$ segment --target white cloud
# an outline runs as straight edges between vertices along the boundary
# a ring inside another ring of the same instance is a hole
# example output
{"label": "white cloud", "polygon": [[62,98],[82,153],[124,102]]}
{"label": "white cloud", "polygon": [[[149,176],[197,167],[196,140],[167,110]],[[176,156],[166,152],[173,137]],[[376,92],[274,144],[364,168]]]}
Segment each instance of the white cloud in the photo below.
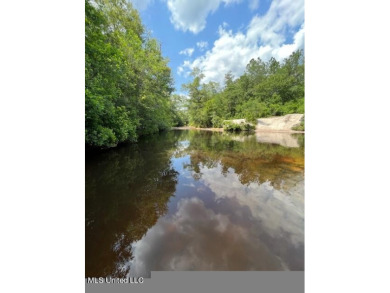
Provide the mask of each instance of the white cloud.
{"label": "white cloud", "polygon": [[[250,59],[259,57],[263,60],[267,61],[270,57],[274,57],[280,61],[287,57],[294,51],[303,47],[304,43],[304,5],[303,0],[276,0],[271,3],[270,7],[265,15],[253,17],[246,31],[233,33],[233,30],[227,30],[225,26],[220,26],[218,32],[220,37],[213,43],[213,48],[191,62],[186,62],[181,65],[183,71],[190,71],[195,67],[201,69],[205,75],[204,82],[215,81],[223,83],[225,73],[231,71],[233,75],[237,77],[243,73]],[[294,37],[293,43],[287,45],[285,35],[287,31],[300,26]]]}
{"label": "white cloud", "polygon": [[191,56],[193,54],[194,50],[194,48],[187,48],[179,52],[180,55],[184,55]]}
{"label": "white cloud", "polygon": [[201,50],[199,51],[204,51],[208,46],[208,42],[206,41],[201,41],[196,43],[197,47]]}
{"label": "white cloud", "polygon": [[177,71],[178,75],[180,75],[184,72],[185,72],[184,76],[188,77],[190,73],[190,71],[186,71],[185,68],[191,68],[191,62],[189,60],[185,60],[182,65],[178,67]]}
{"label": "white cloud", "polygon": [[129,2],[133,4],[133,5],[137,10],[142,11],[146,10],[148,6],[154,2],[154,0],[128,0]]}
{"label": "white cloud", "polygon": [[213,13],[217,10],[221,3],[223,3],[226,5],[233,3],[238,3],[242,0],[196,0],[198,1],[190,0],[167,0],[167,6],[171,13],[170,21],[174,25],[176,29],[185,31],[189,31],[196,34],[203,30],[206,25],[206,19],[209,14]]}
{"label": "white cloud", "polygon": [[179,66],[177,70],[178,75],[180,75],[184,72],[184,68],[181,66]]}
{"label": "white cloud", "polygon": [[249,0],[249,8],[252,10],[256,10],[259,6],[259,0]]}

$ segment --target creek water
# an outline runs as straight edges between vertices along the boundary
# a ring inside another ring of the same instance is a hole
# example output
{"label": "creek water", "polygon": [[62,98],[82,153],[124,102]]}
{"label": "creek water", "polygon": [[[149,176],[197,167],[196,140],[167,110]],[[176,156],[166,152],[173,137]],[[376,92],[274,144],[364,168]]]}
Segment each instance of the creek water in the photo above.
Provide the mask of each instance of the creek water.
{"label": "creek water", "polygon": [[259,133],[250,135],[190,130],[175,130],[143,138],[138,143],[125,145],[97,154],[86,156],[86,277],[150,277],[150,271],[178,270],[235,271],[258,270],[304,270],[304,134]]}

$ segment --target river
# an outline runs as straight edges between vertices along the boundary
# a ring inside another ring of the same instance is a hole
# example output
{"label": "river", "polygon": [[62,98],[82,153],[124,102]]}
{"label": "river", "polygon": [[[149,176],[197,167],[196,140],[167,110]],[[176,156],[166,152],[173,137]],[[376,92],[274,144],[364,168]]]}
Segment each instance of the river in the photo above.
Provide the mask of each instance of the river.
{"label": "river", "polygon": [[283,270],[304,270],[304,134],[268,133],[247,135],[218,132],[189,130],[175,130],[143,138],[138,143],[125,145],[97,154],[86,156],[86,277],[150,277],[150,271],[178,270],[235,271],[258,270],[276,271]]}

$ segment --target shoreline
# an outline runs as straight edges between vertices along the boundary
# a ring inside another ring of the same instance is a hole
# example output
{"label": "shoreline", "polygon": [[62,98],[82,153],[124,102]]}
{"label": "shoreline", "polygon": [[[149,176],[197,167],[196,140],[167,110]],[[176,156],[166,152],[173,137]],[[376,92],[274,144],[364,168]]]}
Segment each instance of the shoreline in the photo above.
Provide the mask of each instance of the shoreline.
{"label": "shoreline", "polygon": [[223,128],[201,128],[190,126],[184,126],[180,127],[171,127],[171,130],[198,130],[211,131],[222,132],[224,131]]}
{"label": "shoreline", "polygon": [[[223,129],[224,128],[202,128],[190,126],[183,126],[181,127],[171,127],[171,130],[199,130],[206,131],[225,132]],[[283,130],[273,129],[259,129],[252,132],[257,133],[298,133],[305,134],[305,131],[288,130],[288,129]],[[238,132],[242,132],[244,131],[240,131]]]}
{"label": "shoreline", "polygon": [[[305,133],[305,131],[297,130],[293,130],[293,128],[301,124],[304,118],[304,114],[288,114],[283,116],[275,116],[263,118],[258,118],[256,123],[248,123],[255,126],[254,132],[257,133]],[[223,128],[203,128],[191,126],[184,126],[180,127],[173,127],[170,129],[189,130],[202,130],[211,131],[224,132]],[[229,121],[235,124],[247,123],[245,119],[235,119],[231,120],[224,120]]]}

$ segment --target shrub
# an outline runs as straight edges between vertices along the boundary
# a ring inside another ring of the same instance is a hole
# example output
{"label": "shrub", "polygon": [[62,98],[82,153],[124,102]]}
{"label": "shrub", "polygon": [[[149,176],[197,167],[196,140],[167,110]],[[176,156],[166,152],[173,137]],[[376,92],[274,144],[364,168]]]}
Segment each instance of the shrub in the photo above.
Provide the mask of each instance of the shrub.
{"label": "shrub", "polygon": [[223,123],[223,127],[224,131],[240,131],[241,129],[239,124],[235,123],[234,123],[231,121],[224,121]]}
{"label": "shrub", "polygon": [[241,126],[242,130],[245,131],[251,131],[255,129],[255,126],[251,124],[247,123],[243,123]]}
{"label": "shrub", "polygon": [[241,122],[240,124],[232,122],[233,121],[224,121],[223,123],[223,127],[224,131],[231,131],[229,132],[238,131],[250,131],[255,129],[255,126],[249,123],[247,123]]}
{"label": "shrub", "polygon": [[212,125],[214,128],[218,128],[223,127],[223,122],[222,118],[219,117],[214,115],[212,118]]}

